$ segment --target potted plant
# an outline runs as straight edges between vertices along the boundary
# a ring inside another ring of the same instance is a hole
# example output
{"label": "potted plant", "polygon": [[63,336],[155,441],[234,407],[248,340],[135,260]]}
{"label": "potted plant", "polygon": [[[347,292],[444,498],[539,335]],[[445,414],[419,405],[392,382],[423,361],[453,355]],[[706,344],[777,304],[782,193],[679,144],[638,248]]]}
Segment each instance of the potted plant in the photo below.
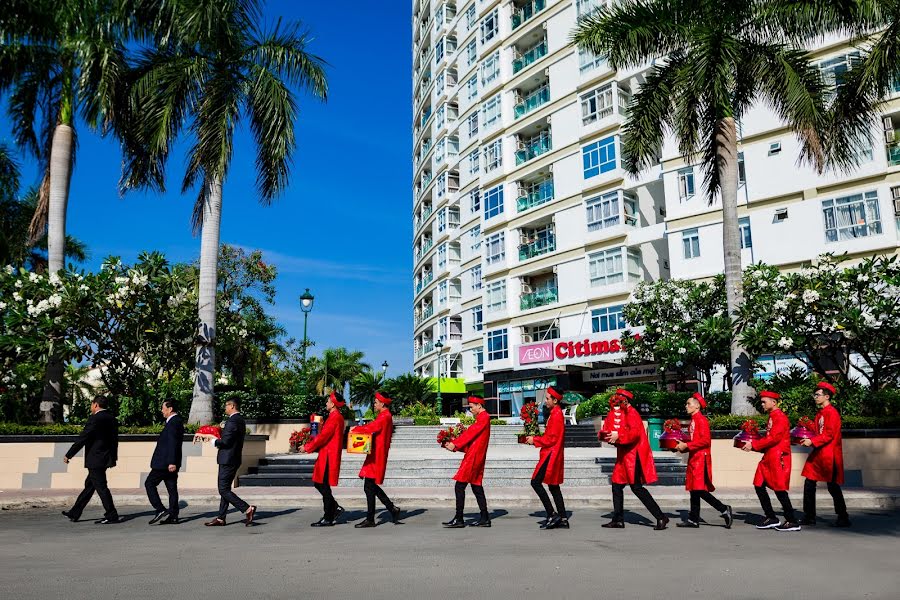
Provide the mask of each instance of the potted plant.
{"label": "potted plant", "polygon": [[799,419],[797,426],[790,431],[791,444],[796,445],[800,445],[803,440],[813,438],[816,434],[816,427],[814,421],[806,416],[804,416]]}
{"label": "potted plant", "polygon": [[685,442],[689,441],[689,437],[682,429],[681,422],[677,419],[667,419],[663,425],[664,432],[659,437],[660,448],[666,450],[674,450],[679,442]]}
{"label": "potted plant", "polygon": [[456,425],[447,427],[446,429],[441,429],[437,435],[437,443],[442,447],[456,439],[461,433],[465,431],[466,427],[460,423]]}
{"label": "potted plant", "polygon": [[762,437],[760,432],[758,423],[754,420],[747,420],[741,425],[739,433],[733,438],[734,442],[733,444],[735,448],[742,448],[746,442],[751,442]]}
{"label": "potted plant", "polygon": [[289,449],[290,453],[295,453],[299,452],[299,448],[307,443],[311,437],[310,431],[307,427],[298,431],[292,432],[289,442]]}
{"label": "potted plant", "polygon": [[529,402],[524,404],[520,412],[520,416],[523,422],[524,429],[524,433],[518,435],[518,443],[523,444],[528,436],[534,436],[539,434],[538,415],[538,409],[535,402]]}

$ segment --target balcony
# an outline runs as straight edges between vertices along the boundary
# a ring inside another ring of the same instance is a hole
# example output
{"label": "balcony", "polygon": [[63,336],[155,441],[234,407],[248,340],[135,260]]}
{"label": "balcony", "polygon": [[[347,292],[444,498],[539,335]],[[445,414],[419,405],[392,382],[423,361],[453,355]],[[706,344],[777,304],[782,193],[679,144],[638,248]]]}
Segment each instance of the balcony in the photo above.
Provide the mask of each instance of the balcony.
{"label": "balcony", "polygon": [[524,261],[556,250],[555,235],[551,233],[547,235],[539,236],[536,240],[519,245],[519,260]]}
{"label": "balcony", "polygon": [[414,227],[416,231],[424,224],[433,212],[433,210],[430,206],[423,210],[421,216],[415,220]]}
{"label": "balcony", "polygon": [[514,114],[515,118],[519,118],[529,113],[550,101],[549,82],[545,84],[527,95],[527,96],[516,104],[514,108]]}
{"label": "balcony", "polygon": [[419,294],[427,285],[433,281],[434,277],[434,273],[433,272],[428,272],[416,286],[415,289],[415,294]]}
{"label": "balcony", "polygon": [[896,141],[886,145],[887,160],[889,166],[896,166],[900,165],[900,141]]}
{"label": "balcony", "polygon": [[423,127],[428,121],[432,114],[432,110],[430,108],[423,112],[420,122],[420,126]]}
{"label": "balcony", "polygon": [[520,165],[549,151],[552,149],[551,131],[547,129],[532,137],[519,142],[519,148],[516,152],[516,166]]}
{"label": "balcony", "polygon": [[523,53],[513,61],[513,74],[517,73],[543,57],[547,54],[547,44],[546,40],[542,40],[541,42]]}
{"label": "balcony", "polygon": [[550,201],[554,198],[554,187],[552,179],[548,179],[540,182],[520,186],[519,193],[517,200],[517,212],[523,212]]}
{"label": "balcony", "polygon": [[415,353],[415,357],[418,359],[434,350],[434,341],[428,341],[417,349],[416,349]]}
{"label": "balcony", "polygon": [[558,287],[554,286],[535,291],[530,293],[520,295],[520,310],[527,310],[549,305],[558,301]]}
{"label": "balcony", "polygon": [[546,0],[529,0],[522,6],[515,9],[512,16],[512,29],[514,30],[535,16],[539,12],[546,8]]}
{"label": "balcony", "polygon": [[423,243],[422,247],[415,254],[415,261],[418,262],[424,255],[426,253],[431,249],[433,245],[433,240],[429,239]]}
{"label": "balcony", "polygon": [[428,305],[420,314],[415,317],[415,326],[419,325],[423,322],[431,317],[434,313],[434,309],[433,305]]}

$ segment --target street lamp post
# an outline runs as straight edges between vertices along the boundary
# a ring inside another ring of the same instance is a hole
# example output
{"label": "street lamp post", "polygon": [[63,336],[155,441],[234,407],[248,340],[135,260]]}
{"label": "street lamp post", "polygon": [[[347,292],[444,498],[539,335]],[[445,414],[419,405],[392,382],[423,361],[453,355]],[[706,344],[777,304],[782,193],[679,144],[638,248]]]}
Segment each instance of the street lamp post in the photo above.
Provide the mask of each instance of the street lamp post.
{"label": "street lamp post", "polygon": [[383,374],[386,378],[386,372],[388,368],[389,365],[387,361],[386,360],[381,364]]}
{"label": "street lamp post", "polygon": [[308,287],[300,297],[300,301],[301,309],[304,314],[304,331],[303,342],[302,363],[304,394],[306,391],[306,387],[307,383],[306,378],[307,374],[306,369],[307,364],[306,360],[308,343],[307,332],[307,327],[308,315],[312,310],[314,302],[314,297],[310,292]]}
{"label": "street lamp post", "polygon": [[435,345],[435,347],[438,351],[437,364],[437,387],[436,410],[438,416],[442,416],[442,407],[441,384],[441,355],[443,347],[443,342],[439,339]]}

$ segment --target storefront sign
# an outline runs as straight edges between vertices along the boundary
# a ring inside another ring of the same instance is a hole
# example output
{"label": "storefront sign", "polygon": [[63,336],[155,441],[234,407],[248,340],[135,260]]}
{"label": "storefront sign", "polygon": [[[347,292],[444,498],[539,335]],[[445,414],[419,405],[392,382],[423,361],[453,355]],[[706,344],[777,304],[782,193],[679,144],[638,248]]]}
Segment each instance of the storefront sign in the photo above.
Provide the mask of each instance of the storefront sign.
{"label": "storefront sign", "polygon": [[[608,362],[620,361],[624,356],[624,351],[619,336],[611,336],[607,334],[602,337],[586,337],[568,338],[550,341],[521,345],[517,347],[518,365],[547,364],[555,365],[580,364],[597,361]],[[637,333],[633,336],[637,339],[641,336]]]}
{"label": "storefront sign", "polygon": [[593,370],[587,371],[582,374],[584,382],[601,382],[624,379],[633,379],[653,377],[658,377],[659,369],[656,364],[647,365],[620,367]]}

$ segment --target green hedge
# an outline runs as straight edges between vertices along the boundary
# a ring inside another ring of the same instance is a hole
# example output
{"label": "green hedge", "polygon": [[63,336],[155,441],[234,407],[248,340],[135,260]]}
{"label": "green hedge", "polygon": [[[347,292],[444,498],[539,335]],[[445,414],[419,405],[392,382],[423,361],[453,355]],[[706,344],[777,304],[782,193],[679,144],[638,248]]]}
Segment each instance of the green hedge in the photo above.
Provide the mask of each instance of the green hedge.
{"label": "green hedge", "polygon": [[[83,426],[74,424],[28,425],[1,422],[0,427],[0,435],[76,435],[82,432]],[[163,424],[147,426],[119,426],[119,435],[132,434],[147,434],[152,435],[159,434],[163,428]],[[185,423],[185,433],[194,433],[199,426]]]}
{"label": "green hedge", "polygon": [[[842,429],[889,429],[900,428],[900,416],[888,417],[871,417],[847,416],[842,418]],[[751,419],[756,420],[761,429],[765,428],[768,417],[764,415],[745,416],[737,415],[718,415],[709,418],[711,430],[737,430],[744,421]],[[795,425],[801,416],[808,416],[812,417],[815,413],[802,415],[796,413],[788,415],[791,424]]]}

